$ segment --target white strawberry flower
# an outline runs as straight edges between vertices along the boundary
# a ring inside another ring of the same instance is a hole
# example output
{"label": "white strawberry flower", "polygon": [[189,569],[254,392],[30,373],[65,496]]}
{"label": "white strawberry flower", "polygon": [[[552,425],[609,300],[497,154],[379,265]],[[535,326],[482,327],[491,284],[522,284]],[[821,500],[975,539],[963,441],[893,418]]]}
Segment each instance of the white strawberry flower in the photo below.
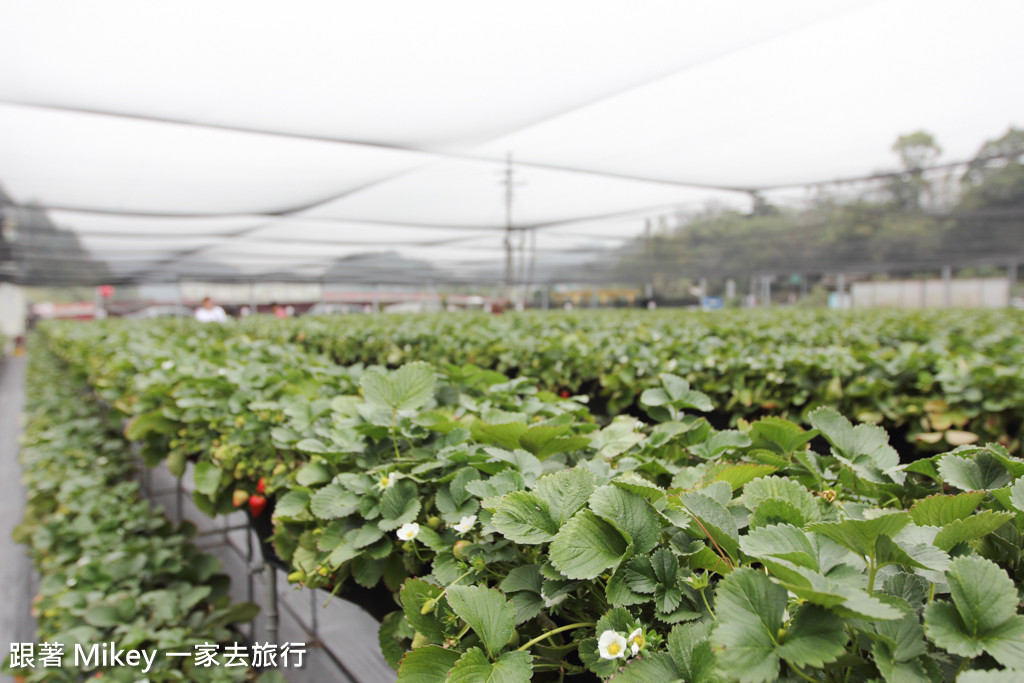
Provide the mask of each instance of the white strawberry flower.
{"label": "white strawberry flower", "polygon": [[379,477],[377,485],[380,490],[385,490],[393,487],[399,476],[397,473],[385,473]]}
{"label": "white strawberry flower", "polygon": [[615,631],[611,630],[606,630],[601,635],[598,642],[600,658],[612,660],[619,658],[625,658],[627,649],[627,642],[625,638]]}
{"label": "white strawberry flower", "polygon": [[461,534],[463,534],[471,530],[475,524],[477,517],[475,514],[461,517],[461,521],[453,526],[454,529]]}
{"label": "white strawberry flower", "polygon": [[636,656],[643,648],[645,644],[645,639],[641,628],[637,628],[627,637],[627,644],[629,645],[632,655]]}
{"label": "white strawberry flower", "polygon": [[415,522],[411,522],[403,525],[397,530],[396,534],[399,539],[405,541],[409,541],[415,539],[419,532],[420,528],[419,524]]}

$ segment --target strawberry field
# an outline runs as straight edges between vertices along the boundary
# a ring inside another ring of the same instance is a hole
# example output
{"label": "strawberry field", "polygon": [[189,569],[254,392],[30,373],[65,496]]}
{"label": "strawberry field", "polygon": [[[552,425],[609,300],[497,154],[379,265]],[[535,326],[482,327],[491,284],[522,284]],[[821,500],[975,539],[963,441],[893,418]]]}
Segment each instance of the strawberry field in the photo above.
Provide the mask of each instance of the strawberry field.
{"label": "strawberry field", "polygon": [[1019,456],[1024,415],[1024,324],[1014,312],[837,314],[771,311],[703,314],[633,312],[427,317],[346,316],[332,319],[251,320],[239,325],[199,325],[189,321],[45,325],[32,342],[53,372],[88,392],[140,447],[143,460],[194,477],[195,503],[210,516],[247,509],[272,561],[287,568],[290,581],[359,602],[380,619],[380,647],[403,683],[554,681],[1016,681],[1024,675],[1024,617],[1018,613],[1023,574],[1024,462]]}

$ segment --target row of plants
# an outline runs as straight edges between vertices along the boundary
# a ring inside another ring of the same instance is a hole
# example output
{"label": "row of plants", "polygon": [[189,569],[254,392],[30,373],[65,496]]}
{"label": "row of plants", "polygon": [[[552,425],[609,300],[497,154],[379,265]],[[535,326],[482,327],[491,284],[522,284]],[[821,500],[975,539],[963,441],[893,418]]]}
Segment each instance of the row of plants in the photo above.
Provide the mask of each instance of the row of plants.
{"label": "row of plants", "polygon": [[[385,586],[393,592],[395,610],[381,620],[381,647],[403,682],[482,681],[766,681],[775,679],[825,681],[1010,681],[1024,673],[1024,616],[1019,614],[1024,520],[1024,463],[998,444],[965,446],[911,463],[901,463],[882,427],[852,423],[834,409],[821,407],[806,415],[810,428],[776,417],[737,422],[736,429],[715,429],[704,416],[714,402],[679,375],[663,372],[638,399],[648,422],[626,416],[601,425],[581,402],[481,368],[416,362],[394,368],[335,365],[296,346],[185,326],[176,335],[168,324],[134,327],[102,325],[46,327],[45,339],[131,419],[128,430],[154,458],[184,452],[195,461],[196,499],[211,512],[233,509],[237,490],[271,497],[273,546],[297,583],[334,591]],[[239,444],[250,428],[263,438],[251,453],[243,444],[226,465],[223,444]]]}
{"label": "row of plants", "polygon": [[592,395],[594,411],[611,417],[626,411],[642,417],[638,399],[664,371],[677,374],[711,397],[716,407],[711,419],[722,426],[735,426],[737,419],[776,415],[807,424],[807,416],[819,405],[830,405],[859,421],[877,423],[898,434],[895,444],[904,452],[931,452],[977,440],[997,440],[1015,450],[1019,449],[1024,413],[1024,351],[1018,341],[1024,336],[1024,320],[1016,311],[960,311],[953,317],[942,311],[826,311],[772,310],[699,313],[675,311],[592,311],[499,315],[347,316],[281,321],[258,316],[243,323],[248,333],[284,341],[297,341],[344,364],[362,363],[395,366],[414,360],[456,364],[471,363],[515,376],[529,376],[544,388]]}
{"label": "row of plants", "polygon": [[[29,391],[21,460],[28,497],[24,519],[15,532],[15,539],[27,545],[41,579],[32,610],[38,621],[38,647],[32,644],[7,658],[4,670],[29,682],[81,681],[87,676],[113,681],[189,681],[210,683],[253,679],[248,668],[201,667],[191,658],[165,658],[164,652],[239,640],[231,625],[251,621],[259,609],[251,603],[233,603],[229,595],[229,581],[215,558],[198,550],[192,541],[196,527],[187,523],[176,527],[144,501],[133,478],[135,457],[120,432],[120,419],[83,395],[84,385],[71,382],[54,357],[37,346],[32,353],[27,384]],[[152,661],[129,667],[96,656],[77,657],[76,646],[92,656],[94,646],[116,643],[116,649],[153,652]],[[283,681],[278,674],[267,674],[260,681]]]}

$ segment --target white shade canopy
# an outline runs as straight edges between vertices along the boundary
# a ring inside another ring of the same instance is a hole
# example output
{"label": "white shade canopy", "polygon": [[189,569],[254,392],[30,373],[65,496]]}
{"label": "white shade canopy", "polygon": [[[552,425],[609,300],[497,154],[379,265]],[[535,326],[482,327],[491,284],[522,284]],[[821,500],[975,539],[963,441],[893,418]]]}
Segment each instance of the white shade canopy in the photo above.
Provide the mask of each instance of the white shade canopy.
{"label": "white shade canopy", "polygon": [[[454,275],[500,280],[507,228],[535,229],[538,254],[578,260],[639,235],[647,218],[719,204],[747,208],[753,191],[792,198],[805,183],[864,176],[898,167],[890,146],[899,135],[924,128],[943,146],[942,161],[971,159],[982,143],[1024,119],[1024,93],[1018,85],[1024,50],[1019,33],[1024,5],[1017,0],[890,0],[740,0],[718,2],[579,0],[503,3],[452,0],[378,2],[180,2],[8,0],[0,5],[0,186],[15,206],[38,206],[122,281],[167,280],[214,270],[242,279],[290,272],[297,278],[322,278],[339,259],[389,251]],[[509,175],[515,187],[510,206],[505,193]]]}

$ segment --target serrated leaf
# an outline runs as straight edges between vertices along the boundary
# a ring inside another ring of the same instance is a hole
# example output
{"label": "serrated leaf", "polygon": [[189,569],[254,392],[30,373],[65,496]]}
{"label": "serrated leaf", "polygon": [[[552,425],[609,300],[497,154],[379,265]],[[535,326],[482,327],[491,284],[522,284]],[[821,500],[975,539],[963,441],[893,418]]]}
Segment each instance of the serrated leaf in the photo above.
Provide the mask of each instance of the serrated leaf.
{"label": "serrated leaf", "polygon": [[778,580],[780,584],[794,594],[800,600],[829,609],[838,616],[854,618],[864,618],[872,620],[885,620],[899,618],[900,612],[857,587],[845,582],[834,580],[814,570],[775,558],[766,558],[761,561],[765,566]]}
{"label": "serrated leaf", "polygon": [[783,616],[787,602],[786,589],[771,582],[764,574],[749,568],[741,568],[734,571],[719,583],[716,593],[717,620],[711,639],[714,646],[721,649],[718,659],[719,668],[731,679],[747,683],[760,683],[778,678],[780,657],[800,666],[819,666],[835,660],[842,654],[846,639],[843,620],[816,606],[806,606],[799,611],[782,643],[778,642],[778,631],[783,625]]}
{"label": "serrated leaf", "polygon": [[310,495],[304,491],[290,490],[276,502],[273,515],[275,519],[280,518],[284,519],[296,517],[304,512],[310,503]]}
{"label": "serrated leaf", "polygon": [[886,594],[903,599],[914,608],[918,606],[927,598],[930,583],[922,577],[905,572],[897,572],[884,580],[882,589]]}
{"label": "serrated leaf", "polygon": [[741,539],[740,548],[749,556],[761,559],[771,557],[785,560],[795,565],[818,571],[817,549],[805,532],[792,525],[780,524],[752,530]]}
{"label": "serrated leaf", "polygon": [[933,679],[928,674],[920,659],[898,660],[893,657],[890,646],[882,642],[876,642],[872,647],[872,659],[886,683],[932,683]]}
{"label": "serrated leaf", "polygon": [[722,468],[715,472],[712,480],[716,482],[721,481],[728,483],[735,492],[748,483],[755,479],[767,476],[775,472],[777,467],[769,465],[749,463],[740,463]]}
{"label": "serrated leaf", "polygon": [[714,459],[727,450],[749,446],[751,442],[750,438],[745,434],[736,430],[725,430],[716,432],[700,443],[690,448],[691,452],[699,457],[708,460]]}
{"label": "serrated leaf", "polygon": [[327,446],[320,440],[316,438],[308,437],[300,440],[295,446],[296,449],[307,453],[317,454],[321,454],[330,452]]}
{"label": "serrated leaf", "polygon": [[516,491],[502,497],[491,519],[491,523],[503,536],[517,543],[537,544],[549,541],[558,533],[560,525],[553,518],[547,502],[543,500],[534,492]]}
{"label": "serrated leaf", "polygon": [[609,679],[610,682],[619,683],[651,683],[655,682],[670,683],[679,679],[680,675],[671,657],[665,653],[654,653],[645,656],[641,659],[631,661],[627,664],[617,673]]}
{"label": "serrated leaf", "polygon": [[798,510],[806,523],[820,521],[821,517],[818,505],[813,495],[799,482],[782,477],[768,476],[750,481],[744,488],[743,499],[744,503],[749,509],[754,510],[762,503],[769,500],[780,500],[788,503]]}
{"label": "serrated leaf", "polygon": [[910,513],[914,523],[920,526],[943,526],[955,520],[963,519],[971,515],[986,495],[984,491],[977,491],[951,495],[937,495],[929,496],[918,501],[911,507]]}
{"label": "serrated leaf", "polygon": [[426,404],[432,398],[435,381],[435,374],[432,366],[427,363],[418,361],[409,363],[394,371],[385,373],[375,368],[365,371],[359,381],[364,397],[368,403],[394,411],[403,410],[415,410]]}
{"label": "serrated leaf", "polygon": [[799,527],[805,526],[808,522],[800,511],[792,503],[779,499],[769,499],[763,501],[754,508],[748,519],[749,528],[754,529],[775,524],[789,524]]}
{"label": "serrated leaf", "polygon": [[383,655],[390,665],[397,670],[405,652],[404,641],[413,637],[415,633],[404,617],[402,611],[395,611],[387,615],[381,622],[378,632],[378,641]]}
{"label": "serrated leaf", "polygon": [[1016,614],[1018,595],[1012,579],[994,562],[975,556],[963,556],[953,560],[946,576],[953,603],[934,601],[926,607],[924,612],[925,626],[929,639],[952,653],[965,657],[975,657],[985,650],[1004,666],[1024,669],[1024,616]]}
{"label": "serrated leaf", "polygon": [[528,426],[521,422],[510,422],[492,425],[478,422],[473,424],[473,437],[483,443],[493,444],[509,450],[520,448],[520,437],[527,432]]}
{"label": "serrated leaf", "polygon": [[421,503],[418,497],[418,487],[414,481],[402,478],[385,491],[381,498],[381,520],[379,524],[380,528],[386,531],[394,530],[407,523],[414,521],[421,508]]}
{"label": "serrated leaf", "polygon": [[861,424],[854,426],[843,416],[834,409],[827,407],[821,407],[812,412],[808,417],[810,423],[816,429],[830,442],[837,456],[843,459],[859,476],[877,483],[882,483],[880,476],[885,474],[898,483],[902,483],[906,475],[899,469],[899,455],[889,444],[887,431],[875,424]]}
{"label": "serrated leaf", "polygon": [[940,476],[948,483],[964,491],[982,491],[1000,488],[1009,484],[1012,479],[1011,475],[1003,464],[991,454],[985,451],[979,451],[972,457],[952,453],[944,456],[937,461],[937,468]]}
{"label": "serrated leaf", "polygon": [[1014,514],[1009,512],[999,512],[991,510],[985,510],[966,518],[953,521],[945,525],[935,536],[934,545],[948,552],[959,543],[978,539],[994,531],[1014,518]]}
{"label": "serrated leaf", "polygon": [[358,509],[360,500],[359,496],[339,485],[334,484],[323,487],[314,493],[310,500],[310,510],[317,518],[327,520],[339,519],[350,515]]}
{"label": "serrated leaf", "polygon": [[443,520],[449,524],[456,524],[464,517],[477,513],[479,506],[478,501],[474,498],[470,497],[459,504],[453,499],[452,494],[448,487],[443,487],[438,489],[435,498],[435,504]]}
{"label": "serrated leaf", "polygon": [[614,526],[601,519],[588,510],[582,510],[566,523],[551,542],[549,551],[552,563],[566,577],[574,579],[594,579],[605,570],[618,564],[625,554],[628,546],[627,542]]}
{"label": "serrated leaf", "polygon": [[710,641],[711,624],[706,621],[686,624],[675,625],[667,638],[667,647],[681,678],[689,683],[715,683],[720,680],[716,672],[716,660]]}
{"label": "serrated leaf", "polygon": [[817,430],[806,431],[797,424],[778,417],[765,417],[751,425],[750,435],[755,447],[767,448],[783,455],[788,455],[802,448],[817,435]]}
{"label": "serrated leaf", "polygon": [[924,640],[924,630],[915,611],[907,611],[898,619],[886,621],[880,621],[874,625],[875,631],[884,641],[887,646],[885,654],[894,662],[906,662],[927,653],[927,646]]}
{"label": "serrated leaf", "polygon": [[635,553],[642,554],[650,552],[657,544],[661,530],[661,524],[658,516],[654,509],[646,499],[615,486],[607,485],[595,489],[589,500],[590,508],[600,517],[611,523],[630,536]]}
{"label": "serrated leaf", "polygon": [[1024,478],[1017,481],[1010,489],[1009,499],[1011,504],[1020,512],[1024,512]]}
{"label": "serrated leaf", "polygon": [[567,453],[580,450],[589,446],[591,442],[590,438],[586,436],[568,436],[564,437],[558,437],[544,444],[535,454],[538,459],[544,460],[553,455],[561,453]]}
{"label": "serrated leaf", "polygon": [[331,474],[323,464],[319,463],[308,463],[298,470],[296,474],[296,482],[303,486],[313,486],[326,483],[331,480]]}
{"label": "serrated leaf", "polygon": [[613,422],[598,432],[594,433],[591,437],[591,446],[598,451],[599,455],[606,458],[611,458],[621,454],[644,439],[644,435],[636,429],[643,424],[634,419],[627,419]]}
{"label": "serrated leaf", "polygon": [[630,590],[637,593],[646,594],[652,594],[658,586],[658,580],[650,558],[646,556],[638,556],[631,558],[623,564],[623,578]]}
{"label": "serrated leaf", "polygon": [[479,586],[449,586],[447,595],[449,602],[454,612],[473,629],[480,638],[489,655],[493,658],[509,640],[515,630],[515,608],[498,590]]}
{"label": "serrated leaf", "polygon": [[397,679],[399,683],[446,683],[448,679],[448,673],[459,659],[459,652],[445,649],[435,645],[430,645],[425,647],[417,648],[406,653],[400,662]]}
{"label": "serrated leaf", "polygon": [[691,492],[682,495],[679,500],[685,508],[699,523],[700,528],[725,552],[732,558],[736,559],[739,546],[739,537],[738,528],[734,517],[727,509],[715,500],[700,493]]}
{"label": "serrated leaf", "polygon": [[778,654],[788,662],[801,667],[820,667],[839,658],[845,651],[846,634],[844,621],[834,614],[816,605],[804,605],[797,613],[784,641],[777,648]]}
{"label": "serrated leaf", "polygon": [[497,497],[513,491],[523,489],[525,485],[522,475],[517,470],[507,469],[487,479],[471,481],[466,484],[466,491],[482,499]]}
{"label": "serrated leaf", "polygon": [[[650,596],[641,594],[633,590],[629,583],[628,568],[633,558],[631,549],[625,556],[609,579],[606,589],[606,597],[610,605],[619,607],[640,604],[650,601]],[[653,567],[649,571],[653,578]]]}
{"label": "serrated leaf", "polygon": [[547,503],[552,518],[559,528],[586,505],[595,487],[595,477],[591,471],[580,468],[575,468],[543,476],[538,480],[535,493]]}
{"label": "serrated leaf", "polygon": [[545,446],[549,444],[555,439],[568,433],[571,427],[567,425],[538,425],[531,427],[520,436],[519,441],[522,447],[535,455],[539,456]]}
{"label": "serrated leaf", "polygon": [[195,489],[197,492],[208,496],[212,496],[216,494],[218,489],[222,473],[221,469],[215,465],[209,462],[200,462],[195,467],[193,474]]}
{"label": "serrated leaf", "polygon": [[368,546],[383,538],[384,532],[377,526],[371,523],[363,526],[348,533],[345,539],[353,548],[358,549]]}
{"label": "serrated leaf", "polygon": [[893,513],[882,515],[873,519],[859,520],[848,519],[840,522],[820,523],[808,525],[808,530],[825,535],[833,540],[863,557],[874,557],[876,553],[876,545],[879,538],[884,536],[890,538],[895,535],[904,527],[912,521],[908,513]]}
{"label": "serrated leaf", "polygon": [[[402,586],[399,596],[407,620],[414,629],[436,643],[443,643],[447,633],[447,627],[441,617],[445,614],[444,606],[448,604],[446,599],[441,597],[444,589],[421,579],[408,579]],[[437,604],[435,610],[429,610],[424,614],[424,605],[429,601],[433,601]]]}
{"label": "serrated leaf", "polygon": [[705,413],[713,409],[713,405],[710,399],[706,394],[692,389],[690,383],[681,377],[670,373],[663,373],[659,376],[670,404],[677,408],[691,408]]}
{"label": "serrated leaf", "polygon": [[531,591],[539,594],[541,590],[541,584],[540,565],[533,564],[529,565],[521,565],[513,568],[499,585],[500,589],[507,594],[519,591]]}
{"label": "serrated leaf", "polygon": [[482,650],[478,648],[472,648],[463,654],[451,671],[448,683],[528,683],[532,675],[532,657],[525,652],[506,652],[492,664]]}

